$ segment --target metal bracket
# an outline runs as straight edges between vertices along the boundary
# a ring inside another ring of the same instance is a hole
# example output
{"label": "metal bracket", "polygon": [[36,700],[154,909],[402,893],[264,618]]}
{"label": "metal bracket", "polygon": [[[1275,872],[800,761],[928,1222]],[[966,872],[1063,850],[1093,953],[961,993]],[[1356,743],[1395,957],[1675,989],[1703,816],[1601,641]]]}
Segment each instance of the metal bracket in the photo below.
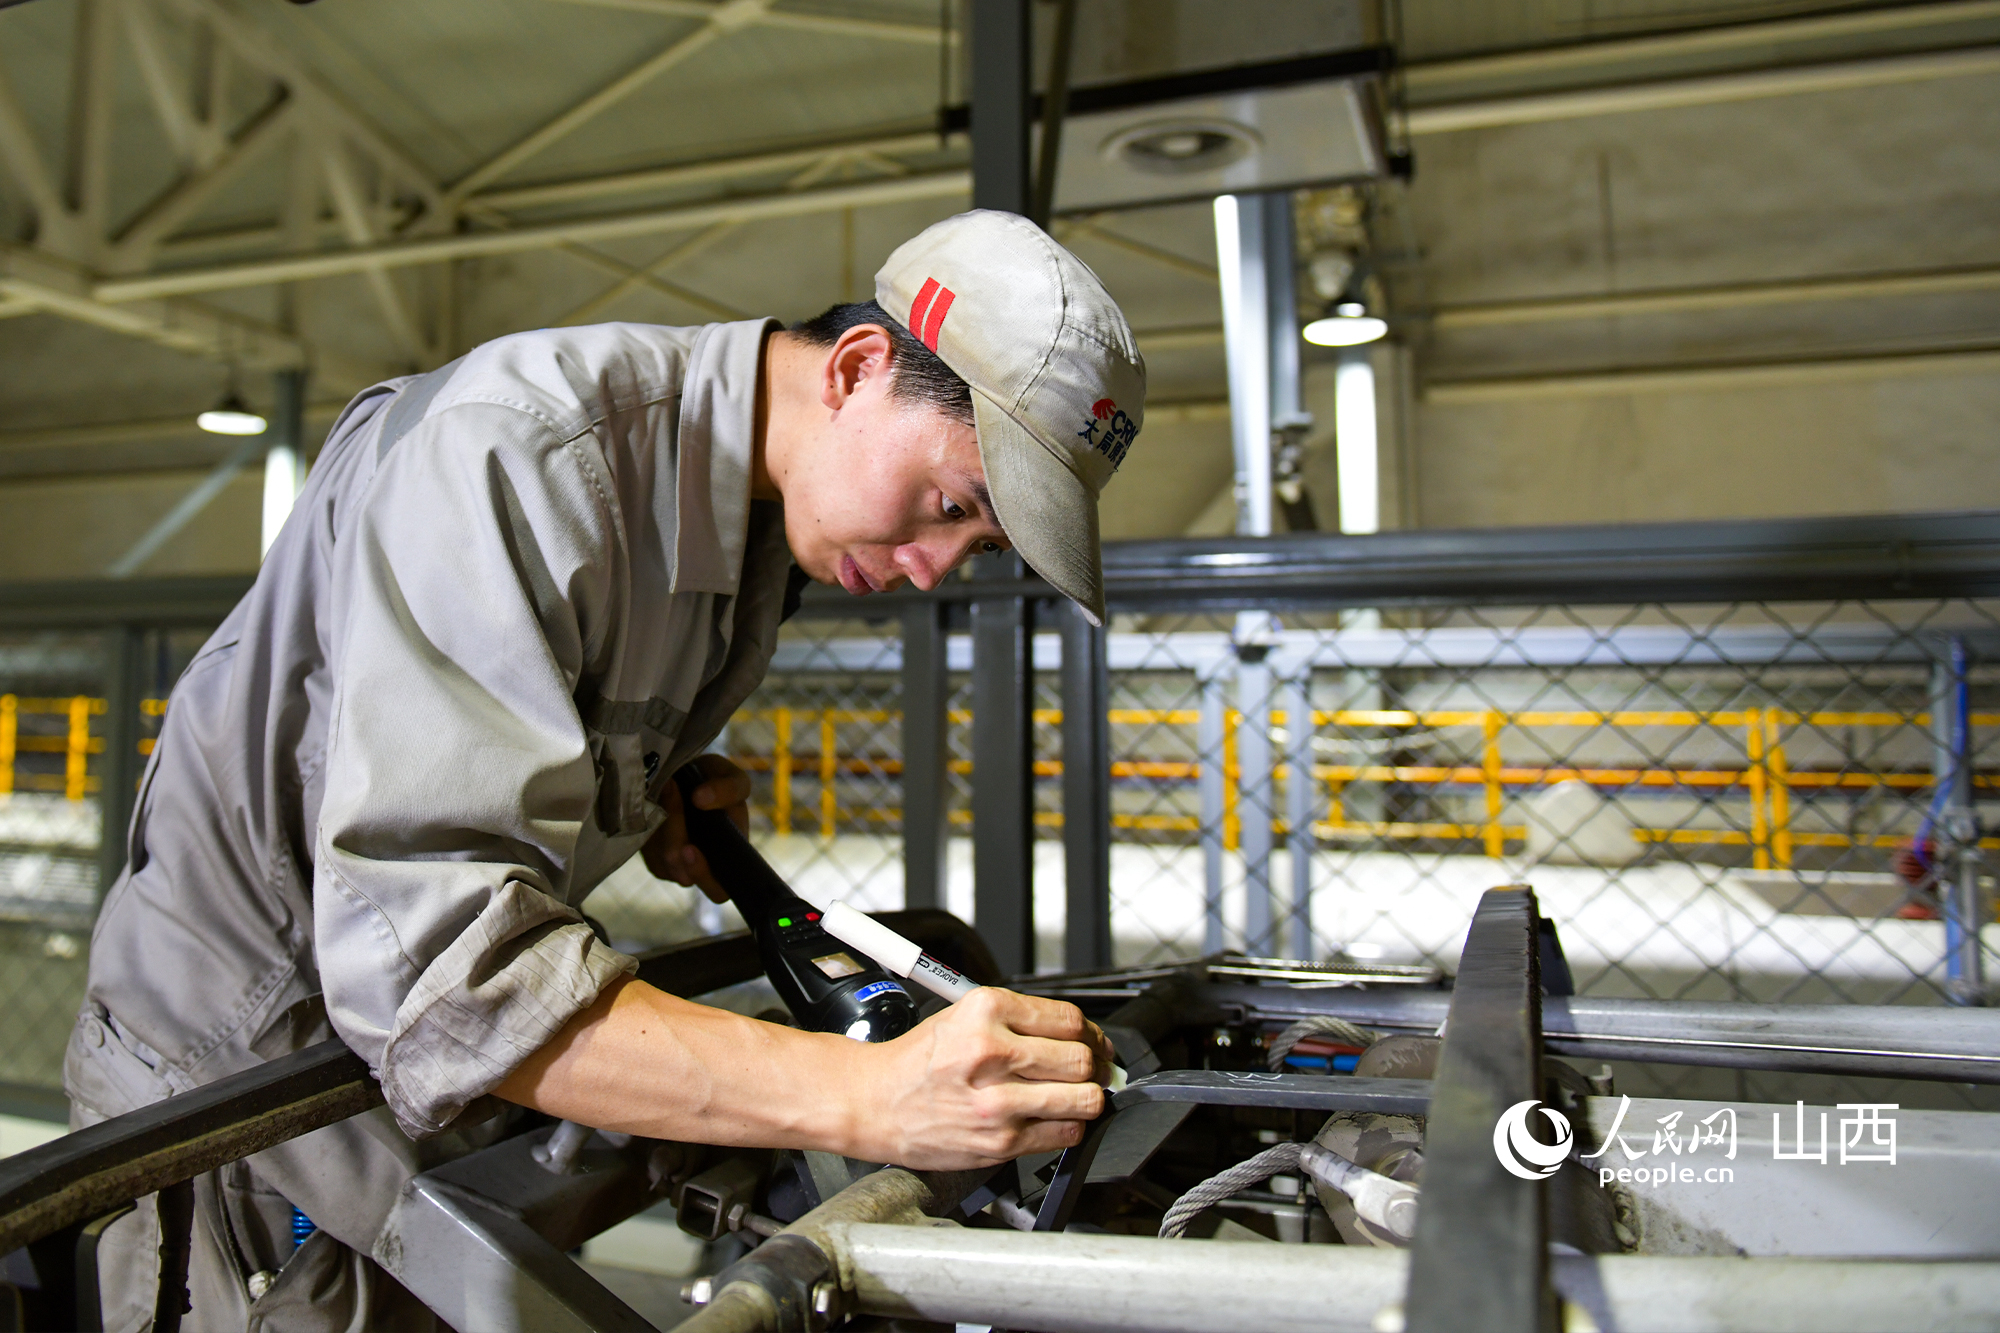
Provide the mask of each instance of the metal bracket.
{"label": "metal bracket", "polygon": [[752,1284],[769,1294],[777,1308],[777,1333],[792,1333],[824,1326],[832,1312],[830,1297],[816,1297],[816,1290],[833,1275],[833,1263],[819,1247],[802,1235],[782,1234],[769,1240],[715,1277],[712,1289],[718,1296],[731,1285],[740,1282]]}
{"label": "metal bracket", "polygon": [[1409,1333],[1450,1333],[1473,1328],[1501,1333],[1552,1333],[1557,1314],[1548,1261],[1548,1216],[1542,1178],[1523,1178],[1499,1160],[1494,1130],[1509,1107],[1543,1097],[1539,917],[1533,890],[1517,886],[1487,891],[1477,907],[1460,962],[1437,1068],[1425,1138],[1425,1184],[1404,1303]]}

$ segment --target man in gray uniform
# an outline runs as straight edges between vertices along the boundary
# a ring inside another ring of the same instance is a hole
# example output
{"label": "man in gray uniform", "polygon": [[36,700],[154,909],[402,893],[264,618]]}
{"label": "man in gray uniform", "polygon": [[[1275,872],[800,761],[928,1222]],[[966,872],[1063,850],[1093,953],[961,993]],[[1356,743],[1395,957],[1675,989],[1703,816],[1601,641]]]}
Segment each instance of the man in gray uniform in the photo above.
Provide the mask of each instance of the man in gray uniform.
{"label": "man in gray uniform", "polygon": [[[971,1166],[1072,1143],[1101,1105],[1102,1039],[1072,1006],[989,989],[880,1046],[796,1031],[678,1000],[632,979],[634,962],[596,939],[578,909],[591,889],[642,848],[656,873],[716,890],[684,836],[671,774],[706,747],[766,672],[796,569],[855,594],[938,582],[972,553],[1011,545],[1060,591],[1103,618],[1095,500],[1138,431],[1145,375],[1129,326],[1091,272],[1026,220],[980,211],[944,221],[900,248],[877,277],[876,303],[838,308],[790,332],[766,320],[685,329],[616,324],[503,337],[430,374],[377,386],[348,405],[255,585],[177,683],[130,831],[128,869],[107,895],[65,1073],[76,1125],[90,1124],[338,1035],[379,1077],[387,1105],[199,1179],[188,1329],[424,1327],[430,1318],[367,1257],[405,1180],[500,1133],[508,1103],[655,1139],[815,1149],[919,1167]],[[101,1253],[108,1330],[144,1326],[158,1285],[151,1200],[109,1229]],[[709,808],[741,804],[748,781],[724,764],[695,798]],[[294,1208],[319,1229],[295,1246]]]}

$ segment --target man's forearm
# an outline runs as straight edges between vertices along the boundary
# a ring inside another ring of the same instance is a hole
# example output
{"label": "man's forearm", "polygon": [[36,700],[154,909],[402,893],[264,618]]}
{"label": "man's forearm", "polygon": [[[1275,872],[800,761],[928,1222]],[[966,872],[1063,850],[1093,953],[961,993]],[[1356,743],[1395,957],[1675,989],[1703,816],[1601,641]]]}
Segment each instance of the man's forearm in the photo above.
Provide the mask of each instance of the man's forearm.
{"label": "man's forearm", "polygon": [[653,1138],[736,1146],[810,1148],[855,1155],[861,1146],[860,1107],[866,1104],[874,1052],[842,1036],[802,1032],[682,1000],[639,981],[626,979],[612,985],[494,1091],[507,1100],[595,1127]]}

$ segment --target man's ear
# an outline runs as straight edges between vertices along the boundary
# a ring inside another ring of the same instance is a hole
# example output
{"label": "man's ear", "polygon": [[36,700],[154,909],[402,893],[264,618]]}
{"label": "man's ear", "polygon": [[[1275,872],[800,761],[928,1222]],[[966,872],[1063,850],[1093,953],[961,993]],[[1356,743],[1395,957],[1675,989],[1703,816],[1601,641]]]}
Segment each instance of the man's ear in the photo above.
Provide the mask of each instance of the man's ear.
{"label": "man's ear", "polygon": [[821,400],[826,409],[837,411],[870,379],[887,375],[894,356],[893,344],[887,330],[878,325],[866,324],[853,327],[842,333],[830,350],[823,368]]}

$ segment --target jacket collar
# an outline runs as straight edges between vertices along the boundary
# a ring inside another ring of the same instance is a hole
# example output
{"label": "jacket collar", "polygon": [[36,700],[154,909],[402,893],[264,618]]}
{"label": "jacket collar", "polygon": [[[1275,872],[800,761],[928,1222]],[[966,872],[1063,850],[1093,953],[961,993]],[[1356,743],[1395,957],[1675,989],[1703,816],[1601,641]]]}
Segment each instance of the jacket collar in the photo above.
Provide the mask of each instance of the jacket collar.
{"label": "jacket collar", "polygon": [[688,355],[679,418],[671,593],[696,592],[735,595],[742,575],[750,509],[756,397],[766,335],[781,327],[776,320],[763,319],[704,326]]}

